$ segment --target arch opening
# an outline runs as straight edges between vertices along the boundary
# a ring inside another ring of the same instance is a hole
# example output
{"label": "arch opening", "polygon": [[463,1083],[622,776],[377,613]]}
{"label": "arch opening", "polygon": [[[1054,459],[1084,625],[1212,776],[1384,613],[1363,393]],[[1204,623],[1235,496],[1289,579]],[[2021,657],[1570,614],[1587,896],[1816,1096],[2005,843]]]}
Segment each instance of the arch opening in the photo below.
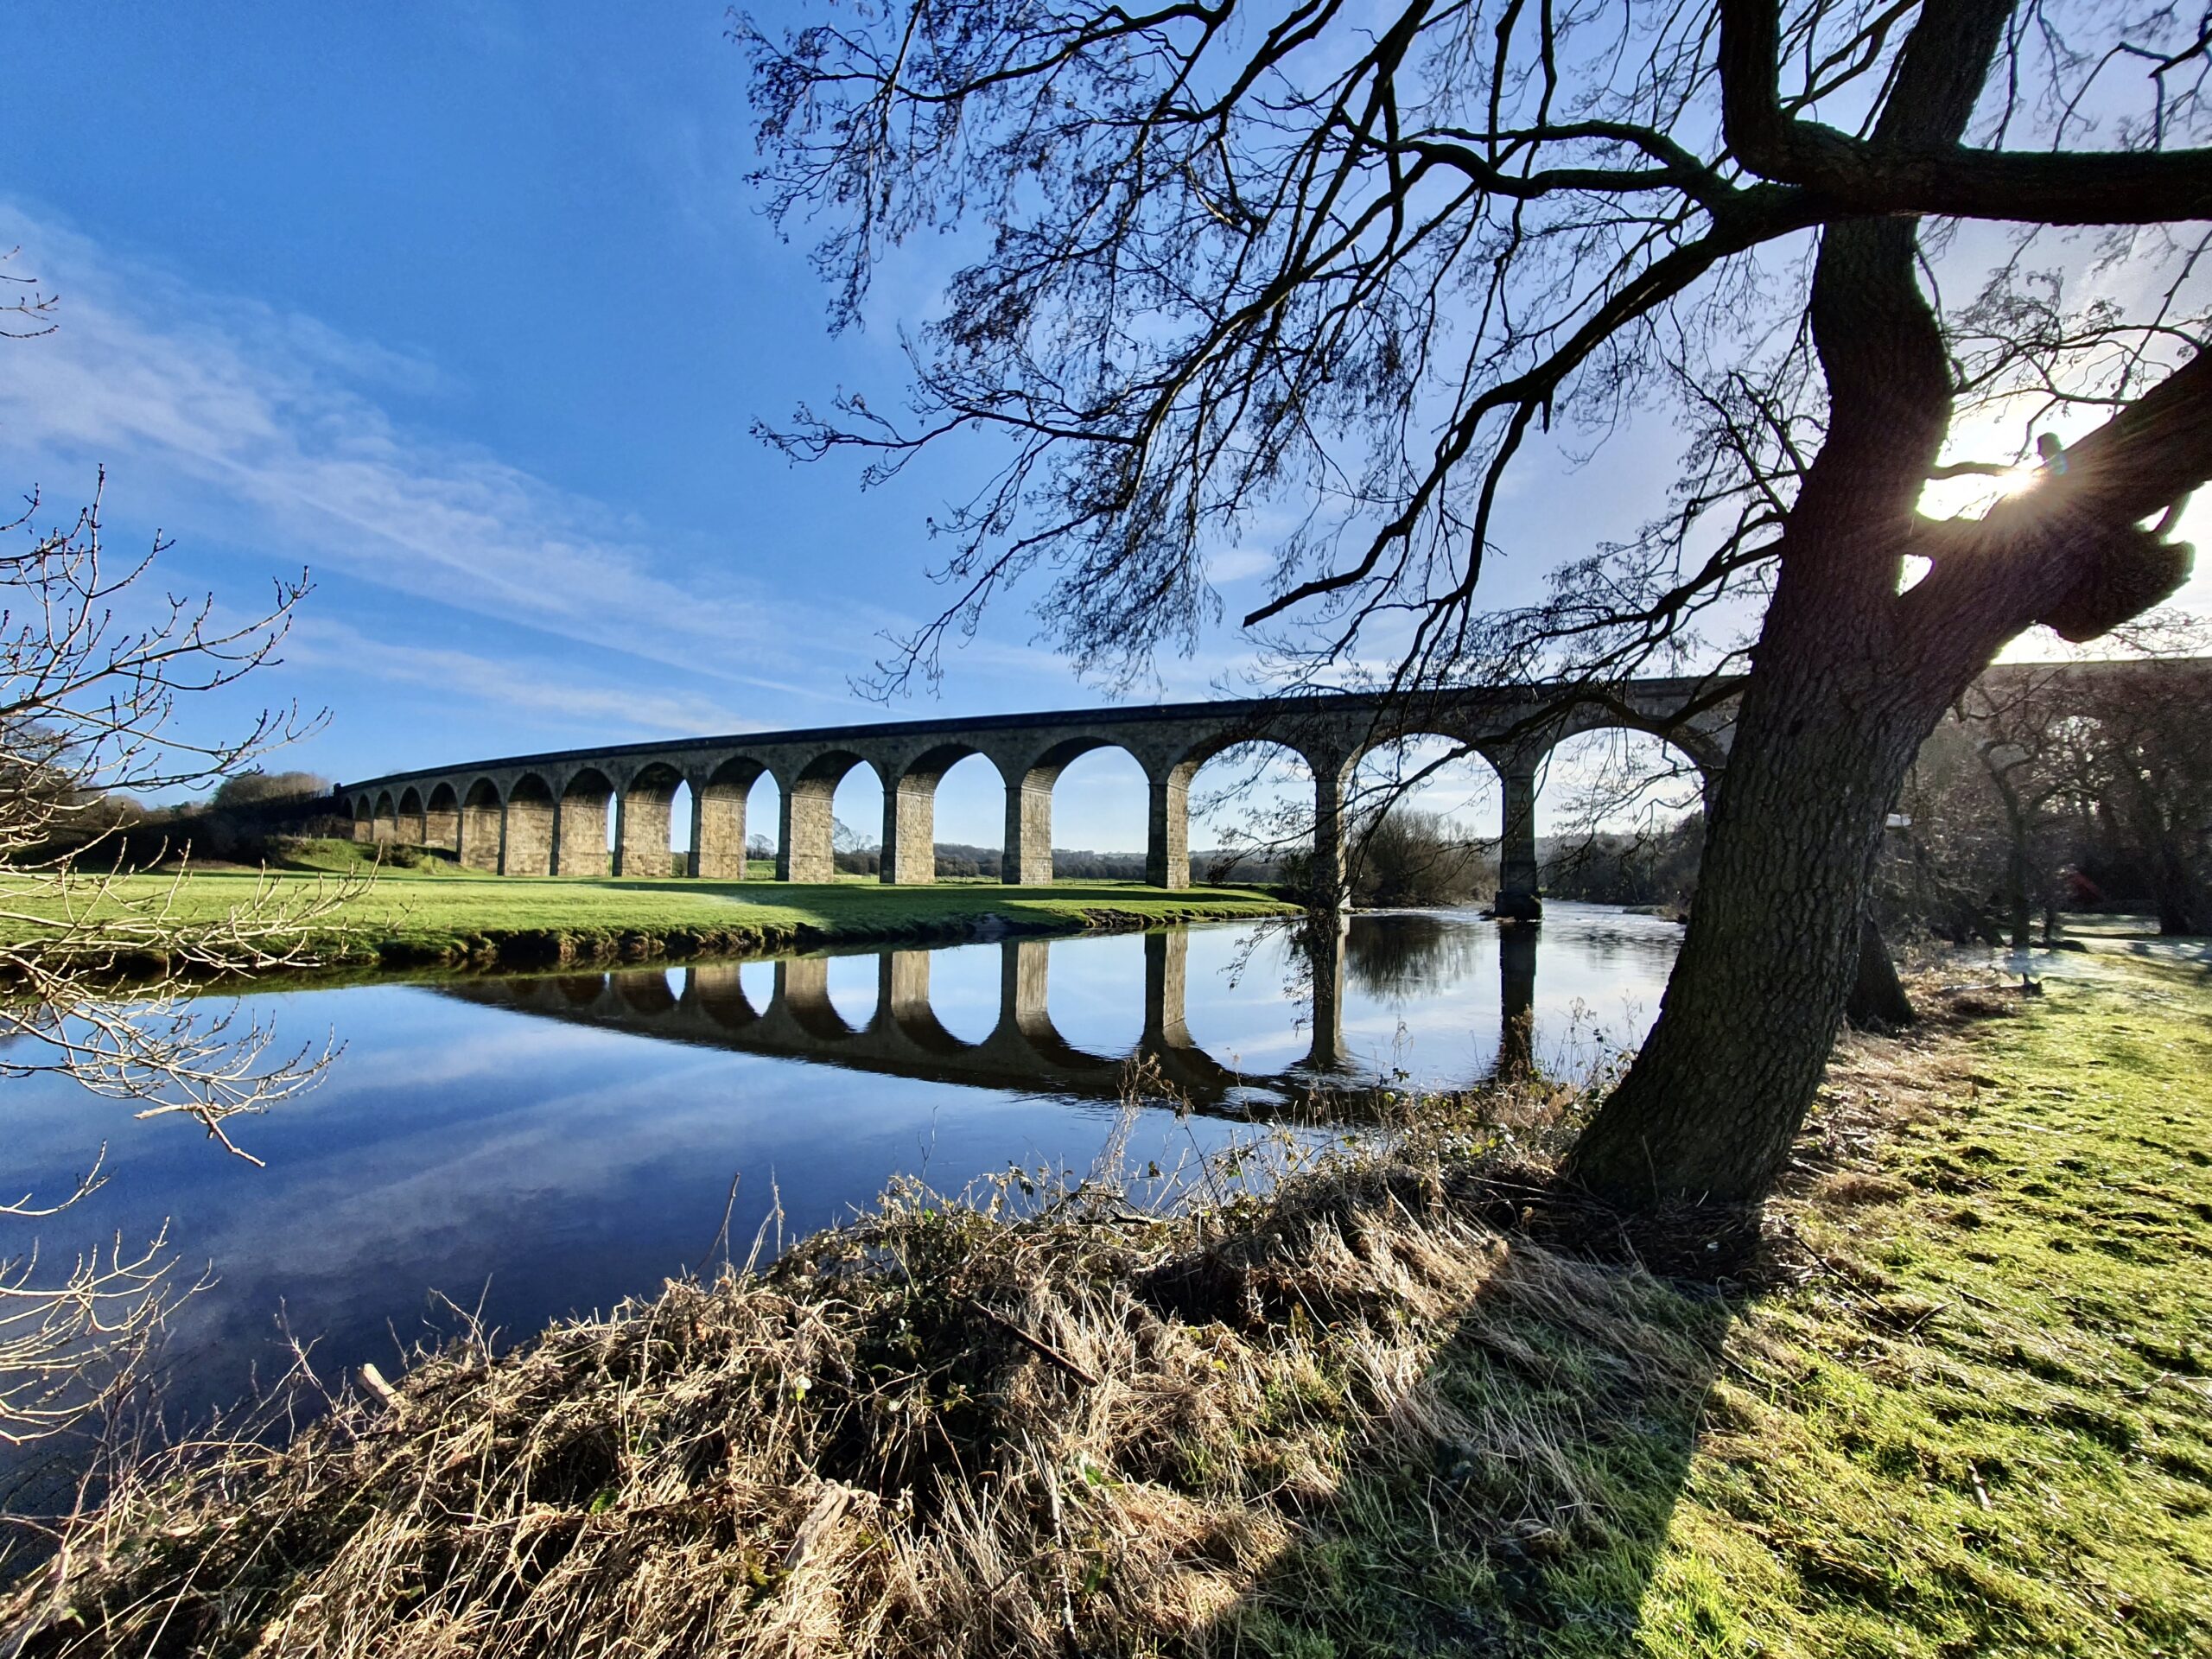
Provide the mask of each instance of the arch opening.
{"label": "arch opening", "polygon": [[[690,873],[704,880],[743,880],[747,876],[748,795],[764,772],[759,763],[737,757],[722,762],[698,785],[692,796],[689,867]],[[771,826],[776,823],[772,806],[765,817],[752,821]]]}
{"label": "arch opening", "polygon": [[459,862],[464,867],[495,873],[500,870],[504,806],[497,786],[490,779],[480,778],[471,783],[459,809],[457,827]]}
{"label": "arch opening", "polygon": [[[881,786],[874,769],[849,751],[833,750],[813,758],[790,782],[782,802],[778,879],[792,882],[826,883],[835,880],[840,867],[840,850],[847,855],[843,861],[874,873],[871,854],[878,850],[874,836],[838,813],[841,804],[847,812],[872,804],[876,811],[858,823],[880,822]],[[841,787],[855,772],[866,773],[851,791]]]}
{"label": "arch opening", "polygon": [[1149,832],[1150,782],[1142,765],[1129,750],[1103,739],[1078,738],[1055,746],[1035,759],[1008,787],[1006,880],[1039,885],[1056,880],[1136,881],[1145,879]]}
{"label": "arch opening", "polygon": [[[934,881],[940,874],[997,879],[1003,863],[1002,850],[971,840],[948,851],[938,839],[940,804],[952,807],[971,836],[987,833],[994,817],[1003,819],[1005,791],[995,763],[973,747],[954,743],[942,746],[912,760],[886,793],[880,874],[884,882],[918,886]],[[944,785],[957,772],[961,780],[949,795]]]}
{"label": "arch opening", "polygon": [[1500,851],[1504,837],[1504,786],[1497,766],[1467,739],[1416,731],[1396,734],[1366,747],[1349,772],[1344,793],[1345,889],[1354,903],[1364,907],[1413,907],[1468,904],[1490,896],[1498,887]]}
{"label": "arch opening", "polygon": [[510,875],[543,876],[552,874],[556,808],[555,797],[546,779],[536,773],[525,773],[508,791],[505,805],[500,874]]}
{"label": "arch opening", "polygon": [[1563,898],[1621,905],[1685,905],[1694,890],[1704,839],[1706,797],[1718,778],[1681,747],[1654,734],[1625,726],[1589,727],[1556,743],[1535,769],[1531,813],[1541,890]]}
{"label": "arch opening", "polygon": [[772,772],[763,769],[746,790],[741,823],[745,832],[744,872],[747,880],[782,880],[782,783]]}
{"label": "arch opening", "polygon": [[1232,744],[1202,754],[1182,767],[1185,864],[1187,879],[1208,885],[1273,880],[1297,873],[1310,853],[1319,815],[1313,770],[1304,753],[1288,743],[1262,737]]}
{"label": "arch opening", "polygon": [[696,874],[693,858],[696,812],[696,795],[689,779],[679,779],[671,796],[670,806],[670,826],[667,849],[671,876],[688,877]]}
{"label": "arch opening", "polygon": [[665,877],[677,873],[671,852],[671,812],[677,789],[684,781],[673,766],[656,761],[639,769],[622,791],[619,801],[615,874],[626,877]]}
{"label": "arch opening", "polygon": [[407,844],[416,846],[428,845],[423,798],[418,787],[409,785],[399,792],[397,812],[397,839]]}
{"label": "arch opening", "polygon": [[373,810],[372,833],[377,842],[390,842],[397,840],[397,812],[394,798],[391,790],[385,790],[378,795]]}
{"label": "arch opening", "polygon": [[607,873],[608,807],[613,793],[612,782],[599,770],[586,766],[570,776],[560,797],[555,830],[554,874],[565,876],[605,876]]}
{"label": "arch opening", "polygon": [[430,790],[423,810],[423,845],[450,853],[458,853],[460,830],[459,802],[456,792],[450,783],[440,782]]}

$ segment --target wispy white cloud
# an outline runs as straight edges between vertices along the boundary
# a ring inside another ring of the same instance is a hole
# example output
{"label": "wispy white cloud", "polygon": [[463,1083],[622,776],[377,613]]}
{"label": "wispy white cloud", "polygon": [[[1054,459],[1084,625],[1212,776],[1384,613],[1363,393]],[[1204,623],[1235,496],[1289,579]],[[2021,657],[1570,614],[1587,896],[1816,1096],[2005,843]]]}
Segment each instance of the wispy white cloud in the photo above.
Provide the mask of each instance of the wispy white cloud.
{"label": "wispy white cloud", "polygon": [[633,678],[602,677],[579,669],[577,664],[532,658],[495,658],[461,650],[371,638],[349,626],[310,616],[296,625],[285,643],[285,658],[293,664],[422,687],[460,701],[523,711],[556,736],[584,724],[609,741],[751,730],[761,723],[734,714],[729,704],[705,691],[670,690],[641,685]]}
{"label": "wispy white cloud", "polygon": [[562,489],[480,448],[416,429],[387,410],[391,394],[434,397],[454,391],[436,365],[414,354],[346,337],[314,320],[194,289],[160,270],[110,255],[71,229],[0,201],[0,247],[22,245],[22,266],[62,296],[61,327],[47,338],[10,347],[0,384],[0,450],[10,467],[126,466],[151,486],[193,492],[226,534],[416,597],[678,668],[695,675],[814,700],[844,701],[843,673],[862,664],[867,641],[897,619],[847,604],[834,625],[733,570],[727,549],[672,545],[664,533],[582,494]]}

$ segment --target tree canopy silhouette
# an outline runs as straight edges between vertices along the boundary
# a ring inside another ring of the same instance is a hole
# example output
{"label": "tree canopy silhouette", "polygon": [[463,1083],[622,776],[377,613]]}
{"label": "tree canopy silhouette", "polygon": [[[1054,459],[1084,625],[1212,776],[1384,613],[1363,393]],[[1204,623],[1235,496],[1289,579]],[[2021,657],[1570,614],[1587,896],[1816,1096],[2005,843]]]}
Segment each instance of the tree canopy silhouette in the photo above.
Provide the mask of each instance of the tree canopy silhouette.
{"label": "tree canopy silhouette", "polygon": [[[2204,90],[2212,23],[2110,0],[1626,0],[1113,4],[1082,0],[925,0],[846,7],[777,39],[744,24],[771,206],[780,223],[812,226],[836,326],[856,322],[886,251],[922,230],[978,229],[984,241],[907,344],[912,388],[896,412],[849,394],[766,435],[804,459],[856,449],[873,483],[955,435],[995,434],[1004,445],[978,490],[938,521],[951,602],[885,663],[882,690],[899,690],[1013,582],[1033,580],[1045,631],[1086,671],[1128,683],[1163,649],[1192,649],[1222,616],[1207,560],[1259,525],[1282,522],[1269,594],[1240,623],[1285,687],[1373,682],[1407,692],[1473,680],[1603,683],[1639,670],[1750,670],[1688,934],[1657,1026],[1574,1153],[1570,1173],[1623,1205],[1758,1200],[1773,1182],[1819,1079],[1858,962],[1867,876],[1888,809],[1922,737],[2001,647],[2037,623],[2084,641],[2160,602],[2186,578],[2190,550],[2165,536],[2179,502],[2212,471],[2212,384],[2199,265],[2212,199]],[[1672,418],[1688,440],[1679,482],[1640,534],[1566,561],[1538,602],[1497,608],[1484,587],[1501,488],[1549,430],[1591,448],[1639,410]],[[2004,484],[1950,517],[1923,509],[1931,479]]]}

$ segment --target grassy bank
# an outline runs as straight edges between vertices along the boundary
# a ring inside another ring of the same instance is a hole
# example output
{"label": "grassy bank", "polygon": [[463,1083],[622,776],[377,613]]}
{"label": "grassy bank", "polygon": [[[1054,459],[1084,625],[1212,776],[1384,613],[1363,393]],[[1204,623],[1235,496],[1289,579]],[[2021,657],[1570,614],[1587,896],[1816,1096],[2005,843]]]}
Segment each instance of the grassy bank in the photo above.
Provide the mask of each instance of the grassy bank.
{"label": "grassy bank", "polygon": [[[312,925],[317,955],[332,963],[519,965],[752,953],[843,944],[947,941],[987,928],[1014,931],[1057,931],[1276,914],[1291,908],[1255,889],[1192,887],[1171,893],[1135,883],[1065,882],[1041,888],[957,880],[920,887],[892,887],[866,877],[817,885],[694,880],[495,877],[439,862],[412,868],[378,868],[362,892]],[[161,904],[180,926],[206,925],[234,912],[312,901],[318,891],[360,876],[364,865],[348,843],[331,843],[284,872],[195,868],[181,878],[151,874],[118,880],[109,906]]]}
{"label": "grassy bank", "polygon": [[[1539,1088],[1487,1104],[1516,1135],[1441,1107],[1376,1151],[1297,1173],[1276,1194],[1160,1219],[1092,1188],[1023,1222],[908,1193],[862,1227],[817,1239],[768,1274],[685,1286],[500,1357],[464,1348],[423,1362],[388,1396],[356,1399],[283,1451],[205,1452],[146,1468],[3,1608],[36,1654],[1017,1654],[1231,1652],[1296,1659],[1444,1652],[1700,1655],[2202,1654],[2212,1624],[2212,989],[2203,973],[2098,955],[2043,995],[1924,993],[1937,1017],[1907,1040],[1854,1039],[1840,1058],[1760,1252],[1718,1287],[1568,1253],[1526,1185],[1561,1103]],[[1700,1260],[1702,1240],[1676,1234],[1671,1260]]]}

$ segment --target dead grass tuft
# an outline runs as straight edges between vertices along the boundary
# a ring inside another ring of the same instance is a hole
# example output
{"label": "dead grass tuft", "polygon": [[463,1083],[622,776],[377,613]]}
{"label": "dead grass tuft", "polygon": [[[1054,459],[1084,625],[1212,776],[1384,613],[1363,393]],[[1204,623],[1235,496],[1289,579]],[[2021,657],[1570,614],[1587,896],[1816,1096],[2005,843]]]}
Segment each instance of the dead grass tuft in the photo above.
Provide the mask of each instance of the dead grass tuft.
{"label": "dead grass tuft", "polygon": [[1342,1156],[1256,1198],[1185,1216],[1138,1216],[1117,1193],[1087,1186],[1022,1221],[904,1187],[864,1223],[814,1238],[766,1271],[683,1283],[497,1357],[480,1338],[423,1358],[395,1384],[348,1395],[289,1444],[182,1451],[130,1471],[102,1508],[79,1521],[54,1564],[0,1607],[31,1655],[163,1651],[254,1655],[1013,1655],[1202,1649],[1230,1611],[1257,1597],[1303,1521],[1337,1500],[1351,1441],[1420,1464],[1483,1468],[1481,1515],[1518,1536],[1591,1502],[1560,1441],[1574,1432],[1579,1402],[1446,1395],[1432,1376],[1440,1344],[1459,1341],[1508,1371],[1551,1377],[1563,1332],[1611,1356],[1593,1387],[1643,1389],[1705,1373],[1711,1357],[1638,1311],[1651,1282],[1509,1238],[1480,1216],[1495,1194],[1402,1138],[1388,1155]]}

